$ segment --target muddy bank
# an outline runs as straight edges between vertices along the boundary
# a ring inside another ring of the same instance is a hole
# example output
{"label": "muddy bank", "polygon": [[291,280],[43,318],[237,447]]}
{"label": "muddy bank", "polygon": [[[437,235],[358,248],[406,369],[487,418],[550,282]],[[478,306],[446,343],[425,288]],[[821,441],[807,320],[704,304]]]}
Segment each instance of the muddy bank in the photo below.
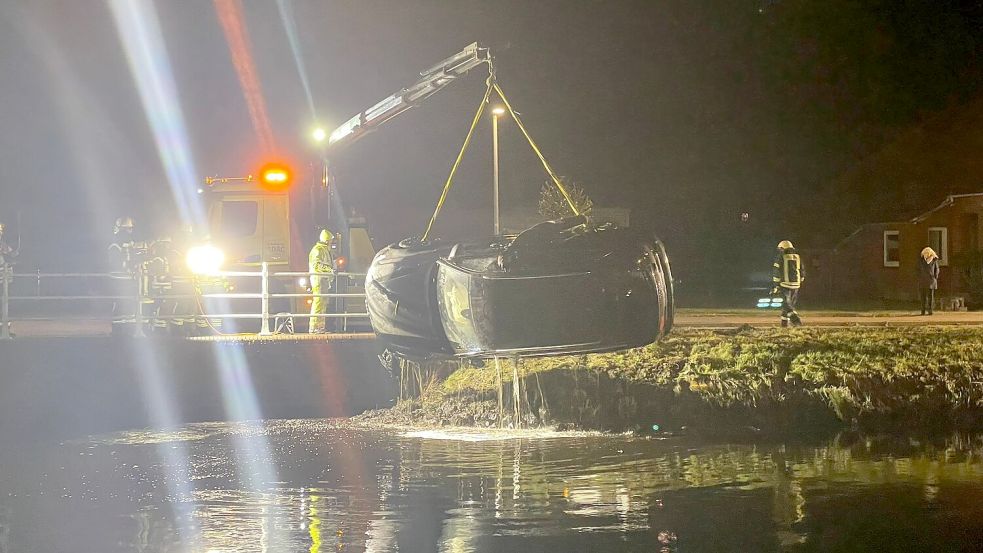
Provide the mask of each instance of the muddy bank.
{"label": "muddy bank", "polygon": [[753,433],[826,432],[848,428],[879,431],[901,428],[923,431],[983,429],[983,328],[912,328],[800,329],[791,331],[746,328],[730,332],[680,331],[662,343],[622,353],[522,361],[517,372],[509,361],[457,368],[441,365],[404,367],[401,377],[402,399],[394,408],[369,412],[359,417],[362,422],[419,426],[517,426],[548,425],[564,428],[617,431],[717,433],[749,432]]}

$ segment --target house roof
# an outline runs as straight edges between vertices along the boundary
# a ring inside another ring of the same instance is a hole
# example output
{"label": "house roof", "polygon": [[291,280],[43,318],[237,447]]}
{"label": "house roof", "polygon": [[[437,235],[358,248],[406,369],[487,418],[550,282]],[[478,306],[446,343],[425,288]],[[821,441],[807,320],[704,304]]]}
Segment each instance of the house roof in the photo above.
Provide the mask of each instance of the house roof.
{"label": "house roof", "polygon": [[920,223],[930,215],[942,209],[950,206],[954,203],[956,199],[970,197],[978,197],[983,196],[983,192],[978,193],[962,194],[949,195],[940,205],[922,214],[917,216],[910,220],[911,223]]}
{"label": "house roof", "polygon": [[882,223],[867,223],[859,226],[854,232],[842,239],[833,247],[833,252],[837,251],[845,244],[852,240],[858,235],[865,230],[874,227],[880,227],[882,228],[891,225],[903,224],[905,223],[884,222]]}
{"label": "house roof", "polygon": [[954,204],[956,200],[963,198],[974,197],[983,197],[983,191],[978,193],[958,194],[948,195],[944,201],[934,208],[919,215],[907,221],[897,222],[890,222],[868,223],[860,225],[857,229],[850,234],[839,241],[833,248],[834,251],[839,250],[842,246],[850,241],[863,231],[872,227],[883,227],[891,225],[912,224],[916,224],[922,222],[932,214],[938,211]]}

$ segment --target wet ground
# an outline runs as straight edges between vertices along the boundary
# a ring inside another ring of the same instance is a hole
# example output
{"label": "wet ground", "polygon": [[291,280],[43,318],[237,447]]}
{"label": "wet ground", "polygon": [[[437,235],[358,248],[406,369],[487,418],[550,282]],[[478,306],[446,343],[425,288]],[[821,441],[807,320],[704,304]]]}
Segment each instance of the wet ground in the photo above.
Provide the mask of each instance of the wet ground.
{"label": "wet ground", "polygon": [[956,436],[932,441],[843,437],[813,444],[767,443],[748,444],[702,443],[689,439],[533,432],[506,435],[469,430],[416,432],[358,428],[349,423],[322,421],[285,421],[260,424],[198,424],[171,431],[128,432],[54,444],[5,444],[0,453],[0,552],[146,552],[511,551],[944,551],[977,550],[983,542],[983,439]]}

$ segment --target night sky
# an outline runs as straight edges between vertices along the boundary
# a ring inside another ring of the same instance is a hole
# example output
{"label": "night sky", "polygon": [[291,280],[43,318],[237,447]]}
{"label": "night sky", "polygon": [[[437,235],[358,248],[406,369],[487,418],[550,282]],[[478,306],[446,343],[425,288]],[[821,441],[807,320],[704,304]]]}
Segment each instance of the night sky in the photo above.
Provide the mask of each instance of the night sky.
{"label": "night sky", "polygon": [[[418,72],[476,40],[493,48],[501,84],[557,171],[585,188],[597,205],[631,207],[633,225],[664,235],[681,275],[700,275],[717,264],[768,258],[771,240],[787,237],[811,245],[829,245],[825,238],[864,220],[843,220],[829,226],[838,204],[872,197],[830,194],[833,180],[919,120],[975,97],[980,87],[981,10],[977,2],[640,1],[295,1],[289,1],[318,121],[329,128],[413,81]],[[110,7],[97,0],[3,1],[0,5],[0,215],[13,228],[21,215],[25,266],[54,269],[97,267],[116,216],[132,213],[147,233],[169,233],[176,223],[176,210]],[[421,232],[484,89],[483,68],[334,158],[338,186],[349,204],[367,214],[378,243]],[[213,2],[154,2],[180,102],[196,176],[253,173],[267,156],[254,129]],[[314,153],[307,139],[314,122],[276,1],[242,1],[251,46],[278,153],[298,161]],[[502,125],[503,206],[534,202],[545,177],[513,125]],[[479,131],[452,195],[451,208],[490,208],[490,130],[486,122]],[[937,191],[927,184],[921,194],[933,202]],[[751,223],[740,224],[741,212],[751,213]]]}

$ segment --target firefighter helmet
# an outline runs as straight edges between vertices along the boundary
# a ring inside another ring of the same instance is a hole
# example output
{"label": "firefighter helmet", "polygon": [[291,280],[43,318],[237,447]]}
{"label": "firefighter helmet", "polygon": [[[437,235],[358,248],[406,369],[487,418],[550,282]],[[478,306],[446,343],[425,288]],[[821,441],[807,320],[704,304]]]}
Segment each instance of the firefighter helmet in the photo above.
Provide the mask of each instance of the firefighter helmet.
{"label": "firefighter helmet", "polygon": [[118,234],[124,229],[132,232],[134,225],[132,218],[128,216],[118,218],[115,222],[113,234]]}
{"label": "firefighter helmet", "polygon": [[787,240],[782,240],[777,246],[778,249],[783,250],[793,249],[793,246],[791,242]]}
{"label": "firefighter helmet", "polygon": [[334,238],[334,234],[330,230],[326,229],[322,229],[320,232],[319,239],[320,242],[327,243],[331,242]]}

